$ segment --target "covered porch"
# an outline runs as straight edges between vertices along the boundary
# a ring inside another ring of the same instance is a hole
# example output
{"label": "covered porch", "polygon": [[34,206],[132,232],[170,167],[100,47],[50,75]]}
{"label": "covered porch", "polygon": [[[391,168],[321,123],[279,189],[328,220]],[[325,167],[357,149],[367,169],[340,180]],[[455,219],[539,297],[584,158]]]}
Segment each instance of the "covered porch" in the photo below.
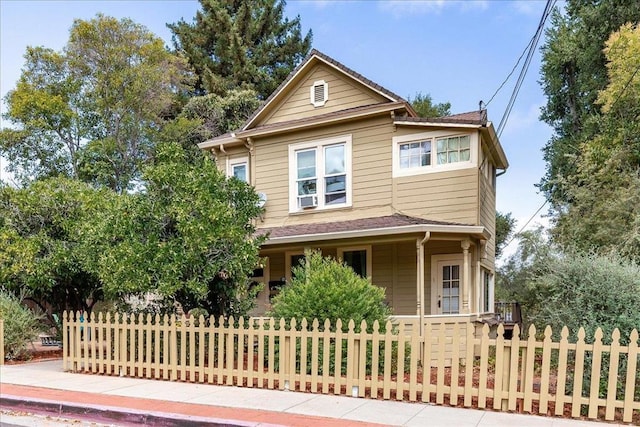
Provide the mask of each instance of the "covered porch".
{"label": "covered porch", "polygon": [[261,316],[269,310],[271,298],[291,280],[291,268],[299,263],[307,249],[320,250],[323,255],[342,260],[362,276],[368,278],[374,285],[385,288],[387,305],[391,306],[395,320],[408,323],[419,318],[448,321],[475,321],[493,311],[493,266],[486,260],[485,247],[489,237],[483,227],[433,221],[397,214],[388,216],[326,223],[292,225],[262,230],[270,236],[261,249],[263,264],[254,274],[254,280],[267,285],[258,298],[258,304],[252,315]]}

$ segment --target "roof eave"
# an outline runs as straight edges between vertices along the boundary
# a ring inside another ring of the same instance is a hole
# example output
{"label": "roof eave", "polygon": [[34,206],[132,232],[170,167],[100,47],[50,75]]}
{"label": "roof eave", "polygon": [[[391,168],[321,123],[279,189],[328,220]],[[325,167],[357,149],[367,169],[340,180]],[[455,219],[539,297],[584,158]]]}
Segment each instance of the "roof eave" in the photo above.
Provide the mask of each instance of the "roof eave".
{"label": "roof eave", "polygon": [[270,238],[262,244],[264,246],[300,243],[321,241],[385,236],[401,234],[418,233],[426,233],[424,232],[439,233],[462,234],[489,240],[491,236],[483,226],[447,225],[417,224],[405,226],[379,228],[359,230],[353,230],[329,233],[308,234]]}
{"label": "roof eave", "polygon": [[486,126],[482,127],[481,131],[487,135],[487,139],[491,141],[492,147],[493,147],[491,151],[495,153],[497,162],[496,168],[500,169],[505,170],[509,167],[509,163],[507,159],[506,155],[499,140],[492,122],[487,122]]}
{"label": "roof eave", "polygon": [[223,137],[218,137],[211,139],[207,140],[197,144],[198,147],[203,150],[208,150],[219,147],[225,145],[241,144],[245,141],[234,134],[233,136]]}
{"label": "roof eave", "polygon": [[407,121],[401,118],[394,120],[394,124],[406,126],[427,127],[454,127],[461,128],[478,129],[482,127],[482,124],[462,123],[451,122],[437,121]]}
{"label": "roof eave", "polygon": [[222,136],[211,139],[198,144],[198,147],[202,149],[209,149],[216,148],[222,145],[226,145],[243,144],[246,138],[260,136],[266,136],[286,132],[295,131],[302,128],[307,129],[334,123],[359,119],[363,117],[385,113],[403,108],[406,105],[402,102],[395,102],[393,103],[378,104],[367,109],[353,113],[346,113],[342,115],[333,115],[329,117],[323,117],[316,120],[306,121],[296,123],[291,121],[280,123],[268,128],[257,128],[244,131],[238,131],[230,136]]}

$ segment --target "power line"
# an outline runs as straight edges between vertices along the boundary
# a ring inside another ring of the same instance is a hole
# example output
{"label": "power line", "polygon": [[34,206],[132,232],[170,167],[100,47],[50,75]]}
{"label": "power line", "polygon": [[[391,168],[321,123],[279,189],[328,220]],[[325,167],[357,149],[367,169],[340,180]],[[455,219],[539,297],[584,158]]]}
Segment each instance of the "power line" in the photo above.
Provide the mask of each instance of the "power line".
{"label": "power line", "polygon": [[499,92],[505,85],[513,74],[518,66],[520,62],[529,49],[534,40],[534,37],[532,37],[515,64],[512,69],[504,80],[496,90],[491,97],[488,102],[484,104],[484,108],[488,107],[495,97]]}
{"label": "power line", "polygon": [[529,46],[528,53],[515,86],[507,106],[497,129],[497,135],[500,136],[503,131],[521,87],[528,70],[532,58],[543,30],[545,23],[553,8],[557,0],[547,0],[546,4],[537,29]]}
{"label": "power line", "polygon": [[520,229],[517,233],[514,233],[508,242],[503,245],[503,249],[509,246],[524,230],[528,225],[536,216],[548,202],[549,201],[545,199],[543,203],[536,211],[527,221]]}
{"label": "power line", "polygon": [[[536,216],[548,202],[547,198],[542,204],[520,229],[517,233],[515,233],[508,242],[504,244],[503,248],[508,247],[512,242],[514,240],[521,234],[528,225]],[[631,83],[640,70],[640,62],[630,77],[627,81],[622,89],[618,94],[615,100],[611,105],[610,110],[615,106],[629,87]],[[578,158],[577,156],[573,158],[571,166],[573,168],[577,162]]]}

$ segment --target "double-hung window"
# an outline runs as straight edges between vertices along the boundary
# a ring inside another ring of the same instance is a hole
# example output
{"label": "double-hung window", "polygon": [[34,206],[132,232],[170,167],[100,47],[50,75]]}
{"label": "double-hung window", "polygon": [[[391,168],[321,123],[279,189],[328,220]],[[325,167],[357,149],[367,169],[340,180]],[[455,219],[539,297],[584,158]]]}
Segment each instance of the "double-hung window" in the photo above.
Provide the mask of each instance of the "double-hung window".
{"label": "double-hung window", "polygon": [[475,152],[477,144],[477,135],[469,134],[455,135],[441,131],[437,131],[393,137],[393,177],[407,176],[449,170],[473,167],[477,162]]}
{"label": "double-hung window", "polygon": [[289,145],[290,174],[290,211],[294,212],[315,209],[350,206],[351,202],[351,136],[346,136],[318,141]]}

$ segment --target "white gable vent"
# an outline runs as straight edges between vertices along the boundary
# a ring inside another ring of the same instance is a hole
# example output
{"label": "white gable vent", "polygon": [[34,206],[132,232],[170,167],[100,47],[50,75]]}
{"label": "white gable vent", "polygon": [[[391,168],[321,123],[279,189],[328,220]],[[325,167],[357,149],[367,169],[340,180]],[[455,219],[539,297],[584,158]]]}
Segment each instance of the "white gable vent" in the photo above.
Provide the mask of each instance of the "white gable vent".
{"label": "white gable vent", "polygon": [[328,98],[328,84],[323,80],[315,81],[310,89],[310,102],[316,107],[323,106],[326,102]]}

